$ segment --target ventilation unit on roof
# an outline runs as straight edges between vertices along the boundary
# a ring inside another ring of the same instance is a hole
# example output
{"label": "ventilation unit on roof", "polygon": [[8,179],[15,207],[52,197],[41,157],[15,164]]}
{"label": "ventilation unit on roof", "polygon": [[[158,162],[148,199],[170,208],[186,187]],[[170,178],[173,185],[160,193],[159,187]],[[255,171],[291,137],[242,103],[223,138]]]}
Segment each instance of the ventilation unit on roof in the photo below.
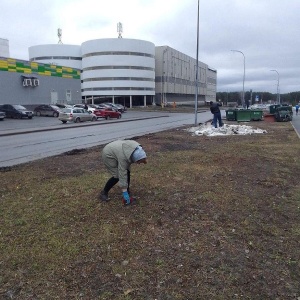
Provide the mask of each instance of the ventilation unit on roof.
{"label": "ventilation unit on roof", "polygon": [[122,25],[123,24],[119,22],[118,24],[117,22],[117,26],[118,38],[122,38],[123,29]]}
{"label": "ventilation unit on roof", "polygon": [[58,44],[62,44],[62,39],[61,41],[62,35],[62,29],[58,28],[57,33],[57,35],[59,39]]}

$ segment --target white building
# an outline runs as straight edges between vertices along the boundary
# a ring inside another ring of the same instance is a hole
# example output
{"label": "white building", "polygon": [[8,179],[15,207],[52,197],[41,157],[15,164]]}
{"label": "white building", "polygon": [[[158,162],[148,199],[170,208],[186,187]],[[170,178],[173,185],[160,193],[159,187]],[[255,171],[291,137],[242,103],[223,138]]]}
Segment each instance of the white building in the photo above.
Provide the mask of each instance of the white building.
{"label": "white building", "polygon": [[131,107],[134,101],[136,105],[145,105],[152,102],[155,95],[155,44],[141,40],[117,38],[119,39],[101,39],[88,41],[82,44],[81,48],[82,52],[82,97],[95,99],[93,97],[104,98],[111,97],[114,103],[117,97],[119,101],[125,97],[129,98],[129,106]]}
{"label": "white building", "polygon": [[54,65],[65,66],[78,69],[82,68],[81,60],[82,62],[81,50],[81,46],[77,45],[52,44],[44,44],[46,45],[41,45],[29,47],[28,52],[29,50],[29,60],[46,64],[50,64]]}
{"label": "white building", "polygon": [[8,58],[10,57],[9,48],[9,41],[6,39],[0,38],[0,57],[4,57]]}
{"label": "white building", "polygon": [[[88,40],[80,46],[59,44],[53,45],[41,45],[29,47],[29,59],[36,62],[66,66],[81,69],[81,94],[86,103],[100,103],[106,101],[116,102],[131,107],[137,105],[148,106],[154,102],[158,104],[169,102],[185,103],[195,101],[196,60],[178,51],[167,46],[156,47],[153,43],[143,40],[116,38]],[[217,72],[199,61],[198,101],[203,103],[216,100],[216,82]]]}

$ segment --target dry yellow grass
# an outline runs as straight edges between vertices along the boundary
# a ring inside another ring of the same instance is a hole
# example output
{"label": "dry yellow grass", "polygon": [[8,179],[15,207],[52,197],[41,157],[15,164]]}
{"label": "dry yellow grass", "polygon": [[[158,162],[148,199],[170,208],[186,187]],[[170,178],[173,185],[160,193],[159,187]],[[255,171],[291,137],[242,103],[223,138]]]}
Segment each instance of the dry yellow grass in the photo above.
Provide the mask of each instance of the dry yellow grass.
{"label": "dry yellow grass", "polygon": [[0,230],[0,297],[7,299],[201,299],[296,299],[300,297],[300,217],[300,188],[299,184],[300,164],[300,144],[299,139],[289,123],[273,123],[258,122],[249,124],[268,130],[267,134],[246,136],[194,137],[182,129],[167,131],[137,138],[149,155],[149,163],[144,166],[134,165],[132,171],[132,190],[138,199],[138,205],[130,207],[122,207],[120,193],[116,187],[111,194],[112,201],[108,203],[98,203],[97,195],[108,177],[100,158],[101,147],[62,155],[3,170],[0,174],[1,187]]}

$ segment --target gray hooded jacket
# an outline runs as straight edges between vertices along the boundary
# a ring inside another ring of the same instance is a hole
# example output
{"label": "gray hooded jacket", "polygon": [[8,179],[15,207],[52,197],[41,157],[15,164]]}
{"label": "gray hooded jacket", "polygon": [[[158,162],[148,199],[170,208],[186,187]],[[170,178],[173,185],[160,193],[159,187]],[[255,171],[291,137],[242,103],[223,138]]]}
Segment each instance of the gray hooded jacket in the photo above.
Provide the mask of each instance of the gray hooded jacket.
{"label": "gray hooded jacket", "polygon": [[103,161],[106,167],[113,177],[119,178],[119,183],[118,183],[121,188],[127,188],[128,184],[127,179],[127,170],[130,170],[130,167],[133,162],[131,158],[133,152],[140,144],[135,141],[131,140],[117,140],[106,145],[103,150],[102,155]]}

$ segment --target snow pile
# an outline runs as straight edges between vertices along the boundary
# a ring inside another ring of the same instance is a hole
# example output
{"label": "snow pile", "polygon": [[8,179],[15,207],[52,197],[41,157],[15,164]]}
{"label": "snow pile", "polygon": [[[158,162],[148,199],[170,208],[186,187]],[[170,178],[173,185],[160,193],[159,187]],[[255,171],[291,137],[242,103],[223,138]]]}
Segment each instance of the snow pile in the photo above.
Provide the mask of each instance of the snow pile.
{"label": "snow pile", "polygon": [[232,135],[247,135],[257,133],[267,133],[267,131],[266,130],[258,129],[259,128],[255,129],[253,127],[244,125],[230,125],[224,124],[224,126],[222,127],[215,128],[210,124],[205,124],[187,129],[187,131],[192,133],[192,135],[199,135],[211,136]]}

